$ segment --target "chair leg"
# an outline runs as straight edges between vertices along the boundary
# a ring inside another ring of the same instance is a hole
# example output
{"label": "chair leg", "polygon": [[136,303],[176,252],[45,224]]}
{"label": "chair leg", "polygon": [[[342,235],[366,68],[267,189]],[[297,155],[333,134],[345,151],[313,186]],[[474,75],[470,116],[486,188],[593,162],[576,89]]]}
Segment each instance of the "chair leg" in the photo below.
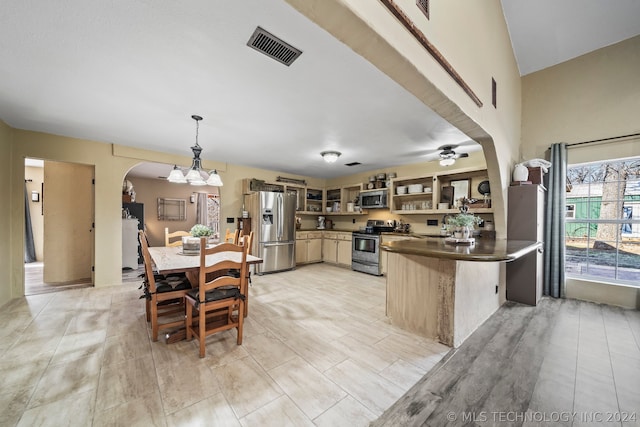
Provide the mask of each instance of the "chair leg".
{"label": "chair leg", "polygon": [[193,314],[192,309],[193,311],[192,305],[185,299],[186,315],[185,320],[186,340],[189,341],[192,339],[192,333],[190,328],[192,327],[192,318]]}
{"label": "chair leg", "polygon": [[152,341],[154,342],[158,341],[158,334],[159,330],[158,319],[158,311],[157,300],[153,297],[150,304],[151,306],[151,317],[152,337]]}
{"label": "chair leg", "polygon": [[199,357],[204,359],[205,355],[205,351],[206,329],[206,311],[200,309],[199,314]]}
{"label": "chair leg", "polygon": [[238,317],[237,338],[237,345],[241,345],[242,344],[243,334],[244,312],[245,302],[241,300],[239,304],[238,313]]}
{"label": "chair leg", "polygon": [[151,319],[151,302],[149,299],[145,299],[146,320],[148,323]]}

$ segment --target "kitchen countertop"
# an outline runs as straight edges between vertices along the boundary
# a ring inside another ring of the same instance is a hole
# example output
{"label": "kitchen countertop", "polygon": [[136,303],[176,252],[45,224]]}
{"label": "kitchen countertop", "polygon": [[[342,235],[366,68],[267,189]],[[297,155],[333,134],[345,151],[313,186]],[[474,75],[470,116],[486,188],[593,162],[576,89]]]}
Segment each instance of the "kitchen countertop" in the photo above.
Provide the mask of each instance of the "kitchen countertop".
{"label": "kitchen countertop", "polygon": [[431,238],[427,237],[419,240],[404,240],[385,243],[381,245],[382,249],[389,252],[422,256],[436,258],[442,258],[463,261],[493,262],[512,261],[521,257],[543,245],[539,242],[518,240],[492,239],[476,239],[475,245],[458,245],[446,243],[443,238]]}
{"label": "kitchen countertop", "polygon": [[297,232],[302,232],[321,231],[325,231],[342,232],[346,232],[351,233],[358,230],[346,229],[342,229],[336,228],[326,229],[308,228],[304,228],[302,229],[296,229]]}

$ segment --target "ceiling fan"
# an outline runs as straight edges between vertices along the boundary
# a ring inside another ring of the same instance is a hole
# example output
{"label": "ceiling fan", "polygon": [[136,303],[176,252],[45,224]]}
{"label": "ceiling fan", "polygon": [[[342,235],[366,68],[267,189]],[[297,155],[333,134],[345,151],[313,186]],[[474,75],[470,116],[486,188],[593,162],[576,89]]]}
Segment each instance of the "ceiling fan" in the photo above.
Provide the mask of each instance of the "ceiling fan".
{"label": "ceiling fan", "polygon": [[439,148],[441,150],[442,150],[439,154],[439,162],[441,166],[449,166],[454,164],[456,159],[468,157],[470,155],[467,153],[456,153],[453,149],[458,146],[447,145]]}

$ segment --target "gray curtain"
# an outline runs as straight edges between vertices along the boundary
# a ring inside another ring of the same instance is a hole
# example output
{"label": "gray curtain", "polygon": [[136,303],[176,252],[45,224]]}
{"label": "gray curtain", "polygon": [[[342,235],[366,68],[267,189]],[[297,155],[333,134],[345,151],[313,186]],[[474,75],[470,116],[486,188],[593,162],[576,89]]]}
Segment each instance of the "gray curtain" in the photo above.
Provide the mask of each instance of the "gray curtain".
{"label": "gray curtain", "polygon": [[24,258],[24,263],[31,263],[36,261],[35,247],[33,233],[32,224],[30,214],[30,208],[29,204],[30,202],[26,182],[25,183],[24,187],[25,203],[25,235]]}
{"label": "gray curtain", "polygon": [[208,225],[208,218],[207,197],[207,193],[197,193],[196,219],[196,223],[199,224]]}
{"label": "gray curtain", "polygon": [[549,170],[547,198],[545,208],[544,271],[544,294],[557,298],[565,298],[565,222],[567,151],[566,144],[560,143],[551,145],[551,166]]}

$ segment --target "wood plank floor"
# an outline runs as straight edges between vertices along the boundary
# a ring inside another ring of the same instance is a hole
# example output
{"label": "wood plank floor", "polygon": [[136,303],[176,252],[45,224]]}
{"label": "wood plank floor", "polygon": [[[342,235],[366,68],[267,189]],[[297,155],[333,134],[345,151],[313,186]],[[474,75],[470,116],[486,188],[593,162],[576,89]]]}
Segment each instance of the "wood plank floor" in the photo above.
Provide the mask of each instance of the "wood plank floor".
{"label": "wood plank floor", "polygon": [[454,350],[370,426],[519,425],[562,425],[566,426],[597,425],[617,426],[640,425],[640,312],[580,301],[545,298],[536,308],[507,302],[458,348]]}
{"label": "wood plank floor", "polygon": [[72,289],[79,288],[92,287],[91,278],[81,279],[72,282],[56,283],[45,283],[43,278],[44,272],[44,266],[43,262],[24,263],[25,279],[25,295],[35,295],[53,292],[57,292]]}

